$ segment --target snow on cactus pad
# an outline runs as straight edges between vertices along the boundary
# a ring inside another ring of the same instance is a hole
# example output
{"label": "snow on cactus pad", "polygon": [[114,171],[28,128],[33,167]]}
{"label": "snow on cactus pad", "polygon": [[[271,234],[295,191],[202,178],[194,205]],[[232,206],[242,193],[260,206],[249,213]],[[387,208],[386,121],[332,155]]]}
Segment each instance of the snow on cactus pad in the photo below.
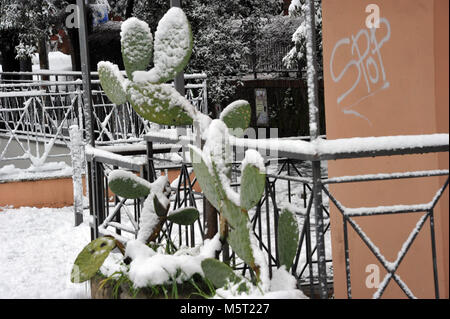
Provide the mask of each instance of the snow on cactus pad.
{"label": "snow on cactus pad", "polygon": [[196,177],[205,196],[208,200],[216,209],[220,210],[219,201],[219,194],[216,188],[214,178],[209,171],[209,169],[205,162],[203,158],[202,151],[191,144],[190,149],[190,156],[192,160],[192,164]]}
{"label": "snow on cactus pad", "polygon": [[264,162],[261,156],[257,151],[253,150],[247,150],[245,156],[241,169],[241,184],[240,199],[241,207],[247,211],[254,207],[260,200],[264,191],[265,187],[265,169]]}
{"label": "snow on cactus pad", "polygon": [[127,81],[119,70],[118,66],[110,62],[100,61],[97,67],[99,75],[101,85],[105,93],[108,97],[113,103],[118,105],[126,103],[127,99],[125,88]]}
{"label": "snow on cactus pad", "polygon": [[230,133],[238,137],[242,136],[245,130],[249,127],[251,119],[251,107],[248,101],[243,100],[239,100],[232,103],[225,108],[221,113],[220,118],[230,129]]}
{"label": "snow on cactus pad", "polygon": [[189,61],[192,53],[193,43],[193,38],[190,24],[183,10],[177,7],[172,7],[163,17],[159,22],[155,33],[154,50],[154,68],[147,72],[139,71],[135,73],[133,80],[139,82],[163,83],[173,79],[179,73],[185,68]]}
{"label": "snow on cactus pad", "polygon": [[145,180],[141,178],[130,172],[122,170],[114,170],[109,174],[108,179],[109,177],[108,185],[113,193],[124,198],[131,199],[143,198],[149,195],[151,190],[151,184]]}
{"label": "snow on cactus pad", "polygon": [[180,126],[193,124],[193,107],[187,99],[182,96],[170,85],[166,84],[136,83],[132,82],[128,87],[127,94],[129,101],[137,113],[147,120],[161,125]]}
{"label": "snow on cactus pad", "polygon": [[102,265],[104,261],[108,256],[112,250],[116,247],[116,242],[113,238],[107,237],[102,237],[93,241],[86,246],[80,253],[77,257],[74,263],[71,274],[71,282],[75,283],[79,283],[87,281],[95,275]]}
{"label": "snow on cactus pad", "polygon": [[126,20],[121,27],[121,48],[124,65],[129,79],[132,80],[134,71],[145,71],[151,61],[153,53],[153,39],[150,28],[147,23],[138,19],[133,17]]}

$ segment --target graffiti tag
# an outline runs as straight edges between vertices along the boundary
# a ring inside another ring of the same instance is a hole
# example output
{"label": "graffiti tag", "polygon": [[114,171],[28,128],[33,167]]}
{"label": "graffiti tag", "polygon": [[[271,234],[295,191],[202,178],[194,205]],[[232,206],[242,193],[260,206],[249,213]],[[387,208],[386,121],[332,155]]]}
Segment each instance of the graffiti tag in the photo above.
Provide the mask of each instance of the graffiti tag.
{"label": "graffiti tag", "polygon": [[[330,62],[330,71],[332,79],[336,83],[340,82],[347,73],[352,69],[356,70],[357,77],[352,86],[340,95],[337,99],[337,103],[341,105],[358,86],[362,81],[367,89],[367,93],[357,98],[355,102],[342,107],[342,111],[346,114],[352,114],[363,118],[370,122],[366,117],[351,109],[364,100],[382,90],[389,88],[390,84],[388,82],[381,52],[383,45],[390,40],[391,34],[391,29],[389,21],[384,18],[380,18],[379,23],[385,26],[385,33],[381,40],[377,36],[377,32],[379,32],[380,28],[361,29],[354,35],[339,40],[335,45],[332,52]],[[334,62],[335,58],[339,53],[344,54],[345,50],[350,51],[352,58],[339,73],[336,69]]]}

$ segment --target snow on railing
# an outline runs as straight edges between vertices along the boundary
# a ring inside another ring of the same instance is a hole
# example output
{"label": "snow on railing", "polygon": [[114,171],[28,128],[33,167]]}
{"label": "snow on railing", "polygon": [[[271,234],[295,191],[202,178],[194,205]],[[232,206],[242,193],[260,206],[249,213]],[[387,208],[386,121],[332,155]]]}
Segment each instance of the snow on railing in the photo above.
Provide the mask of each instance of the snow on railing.
{"label": "snow on railing", "polygon": [[[10,161],[26,161],[34,165],[39,165],[54,157],[68,159],[70,155],[69,148],[69,126],[76,124],[83,129],[83,106],[81,72],[67,71],[40,71],[36,72],[0,72],[0,139],[0,162]],[[97,72],[91,72],[93,89],[92,94],[96,145],[113,145],[119,143],[129,143],[143,140],[143,136],[150,131],[150,123],[137,116],[129,103],[121,105],[114,105],[106,97],[100,85]],[[201,112],[208,112],[206,78],[206,74],[186,74],[186,96]],[[55,151],[54,145],[63,147]],[[27,77],[31,80],[24,80],[19,77]]]}

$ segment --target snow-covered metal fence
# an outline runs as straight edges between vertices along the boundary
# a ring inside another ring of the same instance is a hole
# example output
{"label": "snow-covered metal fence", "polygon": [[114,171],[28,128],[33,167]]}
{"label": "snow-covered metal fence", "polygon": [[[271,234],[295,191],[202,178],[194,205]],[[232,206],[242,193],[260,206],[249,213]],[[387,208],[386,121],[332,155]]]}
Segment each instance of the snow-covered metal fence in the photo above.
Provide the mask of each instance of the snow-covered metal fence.
{"label": "snow-covered metal fence", "polygon": [[[84,101],[82,96],[83,86],[81,79],[81,72],[63,71],[58,72],[48,71],[38,72],[0,73],[0,136],[2,140],[0,147],[0,163],[7,161],[25,161],[35,166],[43,165],[50,158],[66,158],[70,156],[69,147],[69,126],[76,125],[83,129],[84,125]],[[102,90],[96,72],[92,72],[92,88],[91,92],[93,109],[93,117],[94,132],[96,145],[108,145],[142,140],[151,127],[150,123],[137,115],[129,104],[117,105],[111,103]],[[186,74],[185,79],[186,97],[202,112],[208,113],[207,96],[206,74]],[[62,146],[62,151],[51,152],[55,145]]]}

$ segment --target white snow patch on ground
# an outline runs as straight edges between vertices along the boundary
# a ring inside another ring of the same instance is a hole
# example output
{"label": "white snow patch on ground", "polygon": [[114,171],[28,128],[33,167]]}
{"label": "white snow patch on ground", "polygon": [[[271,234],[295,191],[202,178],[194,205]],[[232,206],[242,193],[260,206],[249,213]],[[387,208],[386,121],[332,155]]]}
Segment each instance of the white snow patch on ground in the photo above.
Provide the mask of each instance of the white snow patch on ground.
{"label": "white snow patch on ground", "polygon": [[71,284],[70,279],[70,274],[73,263],[80,250],[90,241],[90,231],[87,224],[83,224],[77,227],[73,226],[74,222],[73,207],[60,208],[62,209],[44,208],[0,209],[0,299],[12,299],[21,298],[32,299],[47,298],[52,299],[69,298],[73,299],[84,298],[90,298],[90,291],[87,284]]}

